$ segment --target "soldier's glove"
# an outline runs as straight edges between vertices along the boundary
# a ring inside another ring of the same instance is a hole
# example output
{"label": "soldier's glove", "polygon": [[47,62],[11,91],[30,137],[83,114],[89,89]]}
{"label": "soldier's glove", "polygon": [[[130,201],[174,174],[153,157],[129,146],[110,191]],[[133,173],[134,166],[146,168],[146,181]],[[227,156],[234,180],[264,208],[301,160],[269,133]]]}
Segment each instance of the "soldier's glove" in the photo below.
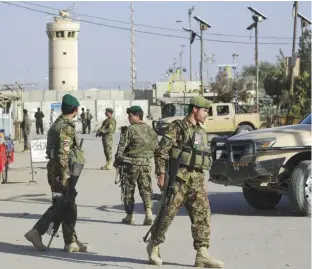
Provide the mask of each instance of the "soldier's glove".
{"label": "soldier's glove", "polygon": [[100,131],[97,131],[96,134],[96,138],[99,137],[103,136],[102,135]]}

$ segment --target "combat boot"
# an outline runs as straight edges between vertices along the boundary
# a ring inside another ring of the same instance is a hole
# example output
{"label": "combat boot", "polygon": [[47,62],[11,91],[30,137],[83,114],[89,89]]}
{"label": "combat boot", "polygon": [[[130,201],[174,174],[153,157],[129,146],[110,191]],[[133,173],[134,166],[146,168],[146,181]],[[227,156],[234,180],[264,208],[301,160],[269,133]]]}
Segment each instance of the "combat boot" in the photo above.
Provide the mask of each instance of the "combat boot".
{"label": "combat boot", "polygon": [[149,261],[150,264],[157,265],[162,265],[162,258],[161,260],[159,245],[152,244],[154,243],[150,241],[147,246],[147,250]]}
{"label": "combat boot", "polygon": [[106,170],[111,170],[112,168],[112,161],[108,161],[106,165]]}
{"label": "combat boot", "polygon": [[127,214],[125,218],[122,219],[122,223],[127,224],[133,224],[134,222],[134,218],[132,214]]}
{"label": "combat boot", "polygon": [[152,225],[153,221],[153,219],[152,210],[149,208],[147,208],[145,214],[145,218],[143,224],[143,225],[150,226],[148,225]]}
{"label": "combat boot", "polygon": [[64,251],[67,252],[71,253],[76,252],[87,252],[87,246],[78,241],[74,242],[73,242],[69,244],[66,244],[64,247]]}
{"label": "combat boot", "polygon": [[208,254],[207,249],[206,247],[200,247],[197,251],[197,253],[195,263],[195,267],[206,268],[222,268],[224,265],[225,264],[221,261],[214,258]]}
{"label": "combat boot", "polygon": [[107,166],[107,164],[105,164],[102,168],[101,166],[101,170],[106,170]]}
{"label": "combat boot", "polygon": [[44,251],[48,249],[42,242],[42,238],[38,230],[34,229],[32,229],[23,236],[30,242],[39,250]]}

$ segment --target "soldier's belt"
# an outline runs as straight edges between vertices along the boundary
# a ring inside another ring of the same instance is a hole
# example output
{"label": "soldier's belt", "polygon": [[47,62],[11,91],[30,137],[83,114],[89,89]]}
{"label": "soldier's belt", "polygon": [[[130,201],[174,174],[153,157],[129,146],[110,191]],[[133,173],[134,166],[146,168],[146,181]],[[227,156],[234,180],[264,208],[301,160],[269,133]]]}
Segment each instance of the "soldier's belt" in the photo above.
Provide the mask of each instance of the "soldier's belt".
{"label": "soldier's belt", "polygon": [[148,160],[148,158],[135,158],[123,156],[121,159],[121,162],[124,164],[135,164],[137,165],[146,164],[146,163]]}

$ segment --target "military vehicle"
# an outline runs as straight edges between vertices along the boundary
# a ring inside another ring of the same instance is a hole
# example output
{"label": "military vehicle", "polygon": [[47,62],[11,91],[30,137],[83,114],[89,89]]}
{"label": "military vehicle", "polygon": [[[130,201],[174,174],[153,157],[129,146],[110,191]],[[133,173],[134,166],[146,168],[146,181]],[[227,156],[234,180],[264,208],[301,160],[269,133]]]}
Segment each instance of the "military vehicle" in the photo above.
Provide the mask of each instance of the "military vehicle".
{"label": "military vehicle", "polygon": [[217,184],[236,186],[242,187],[244,197],[250,206],[257,209],[272,209],[279,203],[283,195],[287,195],[291,206],[296,214],[307,216],[311,214],[312,181],[311,174],[311,147],[312,143],[311,120],[311,113],[298,124],[260,130],[239,134],[228,138],[220,137],[216,137],[212,139],[211,144],[212,158],[213,160],[210,172],[210,181]]}
{"label": "military vehicle", "polygon": [[[248,106],[244,106],[236,103],[212,103],[212,105],[208,112],[208,116],[203,126],[208,134],[229,135],[238,134],[255,130],[260,128],[262,124],[259,113],[253,111],[252,107]],[[154,130],[158,135],[163,135],[166,127],[173,121],[177,119],[182,119],[186,116],[187,112],[187,106],[186,109],[184,103],[184,109],[178,111],[183,111],[183,114],[178,116],[168,117],[162,119],[156,120],[152,122]]]}

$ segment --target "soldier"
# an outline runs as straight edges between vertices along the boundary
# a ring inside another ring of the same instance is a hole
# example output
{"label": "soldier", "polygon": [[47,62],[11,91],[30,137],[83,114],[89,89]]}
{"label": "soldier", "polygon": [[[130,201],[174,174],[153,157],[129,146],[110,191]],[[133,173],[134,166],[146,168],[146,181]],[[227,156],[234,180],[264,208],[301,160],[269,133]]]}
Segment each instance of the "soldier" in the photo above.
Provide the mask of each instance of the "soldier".
{"label": "soldier", "polygon": [[[71,193],[70,185],[71,175],[70,171],[73,168],[69,167],[71,152],[77,148],[78,144],[73,118],[76,116],[79,104],[78,99],[66,93],[62,100],[62,113],[49,129],[47,139],[47,148],[46,152],[49,160],[47,166],[48,182],[51,188],[53,200],[53,204],[43,215],[31,230],[25,234],[25,238],[33,244],[38,250],[48,250],[42,242],[41,236],[47,232],[50,224],[61,220],[63,236],[65,243],[64,251],[69,252],[87,252],[87,247],[78,241],[75,230],[75,226],[77,218],[77,207],[75,201],[76,191],[74,197],[68,195]],[[60,208],[60,203],[66,201],[66,205]]]}
{"label": "soldier", "polygon": [[134,195],[136,184],[137,182],[140,195],[143,201],[145,212],[145,217],[143,225],[151,225],[153,221],[152,216],[152,193],[151,170],[150,159],[154,156],[154,151],[158,143],[157,136],[151,127],[142,121],[143,117],[143,112],[140,106],[133,106],[127,109],[128,118],[131,125],[129,126],[121,137],[115,157],[114,167],[116,168],[123,164],[125,168],[125,181],[124,205],[127,216],[121,221],[126,224],[130,224],[134,222],[133,212],[134,210]]}
{"label": "soldier", "polygon": [[96,134],[96,137],[100,136],[102,137],[102,141],[104,152],[104,153],[106,160],[106,164],[100,169],[105,170],[110,170],[112,167],[112,152],[113,140],[114,134],[116,130],[116,121],[114,117],[113,119],[113,112],[114,112],[112,108],[107,108],[105,112],[105,116],[108,118],[103,121],[101,128],[99,128]]}
{"label": "soldier", "polygon": [[[155,152],[155,167],[158,178],[158,185],[160,189],[165,191],[172,190],[172,196],[168,198],[166,206],[161,208],[151,229],[151,237],[147,246],[147,250],[150,263],[157,265],[162,265],[159,249],[159,245],[165,241],[165,235],[177,212],[184,205],[191,219],[191,228],[193,240],[193,245],[197,253],[195,261],[195,267],[215,268],[219,268],[223,267],[223,262],[217,260],[209,255],[207,251],[209,246],[210,230],[210,219],[211,213],[207,194],[204,189],[204,170],[208,169],[210,164],[209,155],[208,138],[206,133],[200,124],[205,122],[210,102],[203,97],[195,97],[191,99],[188,111],[188,115],[182,120],[177,120],[170,124],[166,130]],[[166,162],[170,163],[169,170],[170,177],[165,179],[166,169]],[[170,189],[163,189],[166,180],[169,184]]]}
{"label": "soldier", "polygon": [[27,109],[23,109],[23,120],[21,124],[22,134],[23,134],[24,146],[24,150],[22,151],[28,151],[29,149],[29,137],[32,123],[28,114],[28,110]]}
{"label": "soldier", "polygon": [[88,130],[88,134],[90,134],[91,126],[91,121],[93,117],[92,114],[91,114],[89,109],[87,109],[86,116],[86,127]]}
{"label": "soldier", "polygon": [[44,115],[42,111],[41,112],[40,108],[37,108],[37,111],[34,116],[36,120],[35,122],[36,126],[36,132],[38,136],[39,134],[39,130],[42,135],[43,133],[43,121]]}
{"label": "soldier", "polygon": [[86,113],[84,112],[84,108],[81,109],[82,113],[81,112],[80,117],[82,124],[82,134],[86,134],[86,128],[87,124]]}

